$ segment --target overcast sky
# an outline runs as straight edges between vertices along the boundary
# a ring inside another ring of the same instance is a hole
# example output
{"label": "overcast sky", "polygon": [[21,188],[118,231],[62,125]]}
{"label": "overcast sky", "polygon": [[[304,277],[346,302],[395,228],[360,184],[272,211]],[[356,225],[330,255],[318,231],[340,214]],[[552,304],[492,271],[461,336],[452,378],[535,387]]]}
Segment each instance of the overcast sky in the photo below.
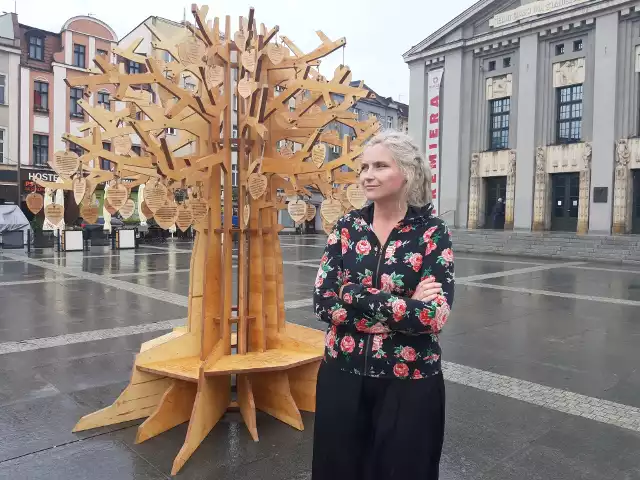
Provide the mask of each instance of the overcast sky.
{"label": "overcast sky", "polygon": [[[209,17],[231,15],[233,28],[237,28],[239,15],[247,15],[249,6],[255,7],[257,20],[269,27],[280,25],[280,33],[290,38],[304,51],[308,52],[320,44],[314,31],[322,30],[331,40],[346,36],[347,44],[344,54],[345,62],[352,70],[354,80],[362,79],[378,93],[408,103],[409,97],[409,74],[407,65],[402,60],[403,53],[473,4],[476,0],[449,0],[442,2],[431,0],[398,0],[394,1],[372,0],[215,0],[198,4],[208,4],[211,9]],[[90,14],[110,25],[121,38],[149,16],[154,15],[177,21],[181,21],[186,7],[187,19],[192,19],[189,2],[182,0],[16,0],[0,0],[0,11],[13,11],[16,5],[19,22],[58,33],[66,20],[73,16]],[[330,78],[336,66],[342,63],[342,49],[325,59],[319,70]]]}

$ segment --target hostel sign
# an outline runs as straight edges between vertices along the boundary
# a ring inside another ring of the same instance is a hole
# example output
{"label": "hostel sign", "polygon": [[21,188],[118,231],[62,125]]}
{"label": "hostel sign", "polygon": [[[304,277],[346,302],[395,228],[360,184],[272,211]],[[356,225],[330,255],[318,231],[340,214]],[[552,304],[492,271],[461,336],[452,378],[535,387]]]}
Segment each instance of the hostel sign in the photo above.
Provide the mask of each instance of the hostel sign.
{"label": "hostel sign", "polygon": [[515,9],[496,14],[490,21],[490,26],[495,28],[519,21],[528,17],[550,13],[559,10],[590,2],[593,0],[543,0],[527,4]]}

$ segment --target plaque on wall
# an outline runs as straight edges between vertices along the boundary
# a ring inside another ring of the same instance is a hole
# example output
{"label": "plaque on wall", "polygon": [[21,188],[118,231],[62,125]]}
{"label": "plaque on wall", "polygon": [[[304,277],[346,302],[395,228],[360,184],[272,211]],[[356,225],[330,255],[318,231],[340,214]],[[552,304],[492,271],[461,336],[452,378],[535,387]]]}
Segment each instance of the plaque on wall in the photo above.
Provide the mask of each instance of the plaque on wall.
{"label": "plaque on wall", "polygon": [[607,203],[608,201],[608,187],[594,187],[593,189],[593,193],[594,203]]}

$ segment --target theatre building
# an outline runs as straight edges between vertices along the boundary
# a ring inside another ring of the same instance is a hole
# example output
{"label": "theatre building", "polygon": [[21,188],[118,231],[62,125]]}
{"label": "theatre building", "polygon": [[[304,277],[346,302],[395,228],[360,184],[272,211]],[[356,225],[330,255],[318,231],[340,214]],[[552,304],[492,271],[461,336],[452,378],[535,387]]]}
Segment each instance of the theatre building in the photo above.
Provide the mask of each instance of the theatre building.
{"label": "theatre building", "polygon": [[504,198],[504,228],[518,230],[549,230],[601,234],[640,233],[640,4],[633,1],[609,0],[554,0],[532,1],[481,0],[404,54],[410,70],[410,98],[409,133],[418,140],[432,162],[439,213],[455,227],[472,229],[492,227],[491,214],[499,198]]}

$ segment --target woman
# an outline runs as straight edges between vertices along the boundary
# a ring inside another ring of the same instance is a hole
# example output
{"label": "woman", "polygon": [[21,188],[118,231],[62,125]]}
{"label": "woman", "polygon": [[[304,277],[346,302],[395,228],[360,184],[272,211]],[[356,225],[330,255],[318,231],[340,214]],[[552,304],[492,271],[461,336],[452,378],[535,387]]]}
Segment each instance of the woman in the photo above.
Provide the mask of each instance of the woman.
{"label": "woman", "polygon": [[317,317],[331,325],[327,331],[325,356],[318,373],[312,480],[437,479],[444,432],[444,384],[441,370],[438,334],[447,320],[454,297],[453,256],[449,231],[445,223],[432,214],[431,173],[419,150],[409,137],[398,132],[385,132],[372,139],[363,153],[359,180],[371,205],[351,212],[338,221],[329,237],[315,284],[314,306]]}

